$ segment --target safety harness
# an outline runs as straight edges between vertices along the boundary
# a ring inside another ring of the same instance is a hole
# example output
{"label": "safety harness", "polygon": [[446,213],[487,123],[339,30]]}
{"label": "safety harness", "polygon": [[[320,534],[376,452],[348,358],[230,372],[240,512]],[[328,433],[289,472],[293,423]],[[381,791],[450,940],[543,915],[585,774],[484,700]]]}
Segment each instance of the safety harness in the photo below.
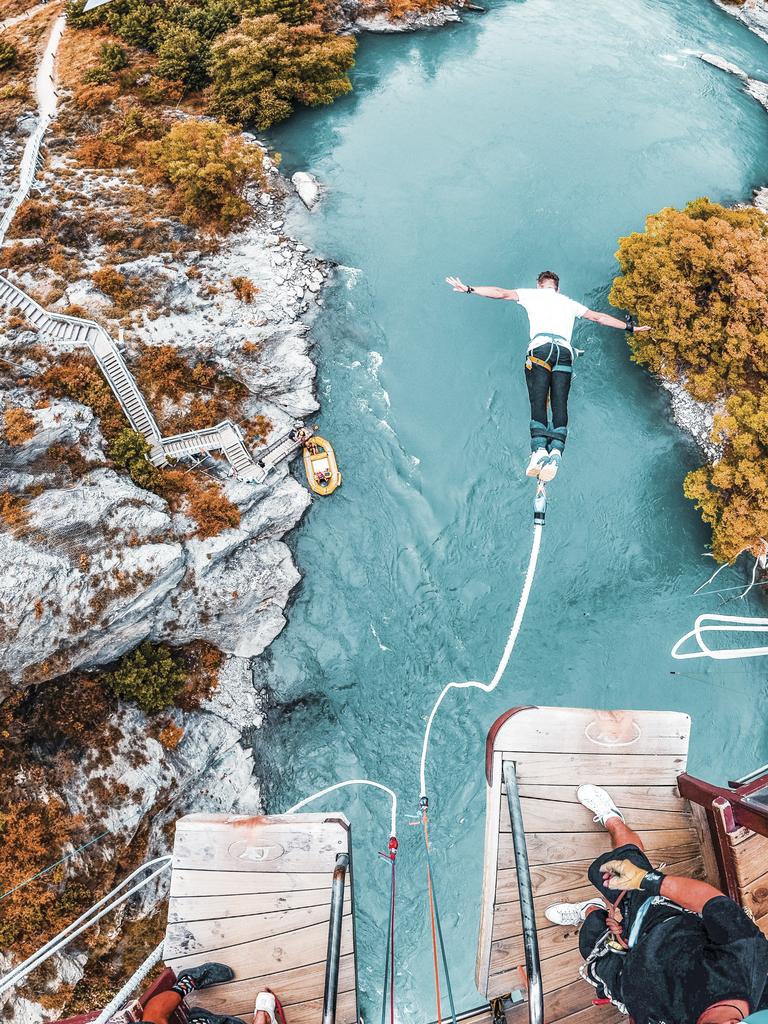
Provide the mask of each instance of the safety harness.
{"label": "safety harness", "polygon": [[[530,370],[534,364],[541,366],[550,373],[555,371],[572,373],[572,364],[559,364],[561,347],[564,348],[575,356],[579,350],[574,351],[563,336],[544,332],[534,335],[530,342],[526,362],[526,368]],[[532,350],[544,342],[536,344],[538,338],[549,339],[549,351],[545,360],[533,355]],[[554,353],[555,361],[551,360]]]}

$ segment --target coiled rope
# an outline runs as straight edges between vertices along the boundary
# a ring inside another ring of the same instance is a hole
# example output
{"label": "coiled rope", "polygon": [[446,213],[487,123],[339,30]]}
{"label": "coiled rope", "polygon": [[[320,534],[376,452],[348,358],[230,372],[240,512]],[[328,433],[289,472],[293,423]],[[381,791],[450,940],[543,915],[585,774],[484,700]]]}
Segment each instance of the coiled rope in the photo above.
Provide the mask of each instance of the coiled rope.
{"label": "coiled rope", "polygon": [[[768,655],[768,646],[760,647],[713,649],[709,647],[703,638],[703,633],[716,632],[753,633],[768,632],[768,618],[761,618],[741,616],[731,616],[705,613],[698,616],[692,629],[676,642],[671,651],[671,656],[677,660],[686,660],[707,657],[717,660],[728,660]],[[695,639],[698,649],[693,651],[681,653],[681,649],[690,639]]]}

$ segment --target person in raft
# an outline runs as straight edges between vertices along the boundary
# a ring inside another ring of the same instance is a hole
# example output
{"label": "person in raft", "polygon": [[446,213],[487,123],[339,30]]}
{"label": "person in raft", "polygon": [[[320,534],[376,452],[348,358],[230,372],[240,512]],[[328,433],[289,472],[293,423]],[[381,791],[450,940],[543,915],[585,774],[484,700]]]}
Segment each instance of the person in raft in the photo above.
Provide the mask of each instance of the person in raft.
{"label": "person in raft", "polygon": [[[168,990],[152,996],[143,1008],[142,1018],[143,1024],[171,1024],[178,1009],[184,1004],[183,1011],[187,1022],[203,1022],[207,1024],[243,1024],[242,1017],[225,1014],[217,1014],[202,1007],[187,1005],[186,1000],[193,992],[231,981],[235,976],[231,968],[221,963],[209,962],[180,972],[173,986]],[[271,991],[267,989],[257,994],[254,1009],[253,1024],[280,1024],[284,1020],[279,1002]]]}
{"label": "person in raft", "polygon": [[596,859],[588,868],[588,878],[602,896],[577,903],[559,903],[546,908],[545,917],[554,924],[572,927],[580,924],[579,949],[585,961],[580,975],[597,989],[597,998],[610,1001],[637,1024],[734,1024],[768,1005],[768,941],[740,905],[706,882],[654,871],[639,837],[627,824],[608,793],[595,785],[582,785],[577,798],[607,830],[614,849]]}
{"label": "person in raft", "polygon": [[[568,432],[568,400],[574,356],[571,340],[575,318],[583,318],[603,325],[633,332],[648,331],[648,327],[633,326],[630,320],[622,321],[608,314],[597,312],[559,293],[559,276],[551,271],[544,271],[538,275],[536,288],[508,289],[498,287],[465,285],[458,277],[448,277],[446,281],[455,291],[484,297],[518,302],[527,311],[530,327],[530,338],[525,365],[525,374],[531,409],[530,433],[532,455],[526,471],[527,475],[547,482],[553,479],[558,471]],[[552,426],[548,426],[548,403],[552,412]]]}

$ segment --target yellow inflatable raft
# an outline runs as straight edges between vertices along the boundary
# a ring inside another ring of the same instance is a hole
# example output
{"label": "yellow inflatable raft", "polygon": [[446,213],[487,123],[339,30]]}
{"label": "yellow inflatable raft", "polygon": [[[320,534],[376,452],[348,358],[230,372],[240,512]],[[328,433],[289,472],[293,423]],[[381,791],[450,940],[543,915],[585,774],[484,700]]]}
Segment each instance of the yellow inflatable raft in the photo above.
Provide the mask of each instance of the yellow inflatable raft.
{"label": "yellow inflatable raft", "polygon": [[311,490],[317,494],[326,495],[333,493],[342,482],[342,475],[339,469],[333,449],[330,443],[318,435],[314,435],[304,444],[303,458],[306,475]]}

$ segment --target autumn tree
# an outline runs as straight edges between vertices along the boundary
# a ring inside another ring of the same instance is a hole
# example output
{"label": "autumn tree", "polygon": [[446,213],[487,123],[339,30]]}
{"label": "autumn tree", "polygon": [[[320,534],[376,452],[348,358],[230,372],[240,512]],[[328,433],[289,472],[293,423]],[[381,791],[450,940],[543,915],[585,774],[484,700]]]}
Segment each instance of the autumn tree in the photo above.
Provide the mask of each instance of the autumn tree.
{"label": "autumn tree", "polygon": [[241,135],[222,123],[192,120],[176,123],[163,138],[140,146],[140,159],[145,178],[149,181],[163,183],[171,188],[173,209],[185,223],[198,224],[213,222],[226,227],[244,218],[251,210],[246,195],[247,189],[254,184],[263,182],[262,155],[258,148],[245,143]]}
{"label": "autumn tree", "polygon": [[712,550],[718,561],[729,561],[745,550],[762,553],[768,533],[768,400],[763,393],[768,364],[768,220],[753,207],[728,209],[701,197],[680,210],[667,208],[647,218],[645,231],[621,239],[617,256],[623,274],[616,279],[609,298],[614,305],[632,310],[652,331],[629,337],[634,359],[668,379],[684,378],[686,388],[699,400],[724,402],[725,412],[716,416],[712,439],[721,446],[722,456],[688,475],[683,487],[713,531]]}
{"label": "autumn tree", "polygon": [[294,26],[283,23],[275,13],[245,20],[218,39],[212,46],[210,103],[212,111],[235,123],[252,124],[263,130],[288,117],[297,104],[312,106],[331,102],[351,89],[348,72],[354,64],[355,39],[322,32],[315,24]]}
{"label": "autumn tree", "polygon": [[609,297],[613,305],[630,310],[653,330],[630,338],[635,360],[655,371],[673,379],[682,373],[689,389],[699,400],[711,400],[721,393],[745,386],[768,371],[768,220],[754,207],[727,209],[702,197],[690,203],[681,211],[669,207],[647,218],[645,231],[620,239],[617,257],[623,274],[616,279]]}
{"label": "autumn tree", "polygon": [[209,51],[208,45],[201,35],[192,28],[182,25],[171,27],[164,37],[157,50],[158,59],[157,68],[159,75],[168,80],[182,82],[187,90],[193,90],[201,87],[207,82],[207,66]]}

